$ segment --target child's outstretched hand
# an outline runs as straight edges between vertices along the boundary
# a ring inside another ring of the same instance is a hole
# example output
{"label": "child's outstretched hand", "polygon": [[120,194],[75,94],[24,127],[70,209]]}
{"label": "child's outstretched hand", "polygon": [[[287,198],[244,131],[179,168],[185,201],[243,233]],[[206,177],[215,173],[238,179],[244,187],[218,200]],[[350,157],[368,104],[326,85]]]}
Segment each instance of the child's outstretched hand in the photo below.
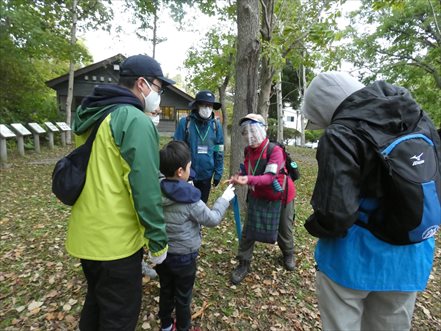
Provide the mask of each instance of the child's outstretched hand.
{"label": "child's outstretched hand", "polygon": [[144,261],[142,261],[142,274],[149,277],[151,279],[153,279],[157,277],[157,275],[156,271],[152,268]]}
{"label": "child's outstretched hand", "polygon": [[227,188],[223,193],[221,197],[228,201],[228,202],[232,200],[233,199],[235,195],[234,191],[235,189],[233,185],[234,184],[230,184]]}

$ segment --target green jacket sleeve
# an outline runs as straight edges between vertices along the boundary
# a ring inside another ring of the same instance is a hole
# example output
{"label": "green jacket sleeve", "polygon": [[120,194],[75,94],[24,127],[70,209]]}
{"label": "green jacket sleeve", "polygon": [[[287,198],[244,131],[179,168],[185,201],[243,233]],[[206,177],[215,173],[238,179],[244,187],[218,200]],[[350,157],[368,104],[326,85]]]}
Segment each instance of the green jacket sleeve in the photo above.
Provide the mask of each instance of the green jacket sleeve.
{"label": "green jacket sleeve", "polygon": [[123,110],[119,111],[112,117],[111,126],[112,132],[115,142],[120,149],[121,157],[126,161],[130,168],[128,175],[128,188],[131,193],[133,204],[138,216],[140,222],[145,229],[144,236],[147,241],[148,247],[154,257],[163,253],[167,250],[167,238],[162,207],[161,192],[159,184],[159,138],[158,133],[150,118],[139,110],[131,107],[127,107]]}

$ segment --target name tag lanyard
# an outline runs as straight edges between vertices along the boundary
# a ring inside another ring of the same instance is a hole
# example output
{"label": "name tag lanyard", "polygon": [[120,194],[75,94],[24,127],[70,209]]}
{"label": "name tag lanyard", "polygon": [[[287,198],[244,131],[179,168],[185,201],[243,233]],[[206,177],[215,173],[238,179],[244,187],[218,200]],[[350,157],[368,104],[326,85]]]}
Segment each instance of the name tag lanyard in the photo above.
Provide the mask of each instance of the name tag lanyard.
{"label": "name tag lanyard", "polygon": [[257,169],[262,156],[264,151],[265,151],[268,145],[269,141],[267,141],[267,142],[264,147],[263,147],[258,159],[255,165],[254,169],[252,168],[250,159],[249,157],[248,164],[248,168],[253,176],[254,176]]}
{"label": "name tag lanyard", "polygon": [[195,122],[195,127],[198,134],[203,144],[208,134],[209,128],[210,130],[210,125],[208,125],[208,127],[204,135],[205,136],[202,136],[199,130],[197,125],[196,124]]}

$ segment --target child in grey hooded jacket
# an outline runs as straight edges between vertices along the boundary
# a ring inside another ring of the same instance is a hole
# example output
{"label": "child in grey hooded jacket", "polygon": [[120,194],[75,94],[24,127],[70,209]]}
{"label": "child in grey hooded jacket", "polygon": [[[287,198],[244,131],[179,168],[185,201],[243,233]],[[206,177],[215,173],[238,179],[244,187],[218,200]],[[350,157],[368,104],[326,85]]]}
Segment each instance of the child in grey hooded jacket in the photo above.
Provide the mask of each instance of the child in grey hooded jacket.
{"label": "child in grey hooded jacket", "polygon": [[187,181],[190,175],[191,161],[191,155],[187,145],[180,141],[171,141],[160,150],[160,171],[166,177],[161,182],[161,188],[163,195],[163,204],[169,250],[164,262],[156,266],[156,270],[159,276],[160,286],[160,304],[159,315],[162,330],[168,331],[173,329],[173,319],[171,315],[176,308],[176,324],[177,330],[189,330],[191,325],[191,313],[190,309],[192,294],[196,273],[196,260],[201,243],[201,225],[215,227],[220,223],[229,205],[229,201],[234,197],[234,188],[231,184],[216,202],[210,210],[201,199],[201,192]]}

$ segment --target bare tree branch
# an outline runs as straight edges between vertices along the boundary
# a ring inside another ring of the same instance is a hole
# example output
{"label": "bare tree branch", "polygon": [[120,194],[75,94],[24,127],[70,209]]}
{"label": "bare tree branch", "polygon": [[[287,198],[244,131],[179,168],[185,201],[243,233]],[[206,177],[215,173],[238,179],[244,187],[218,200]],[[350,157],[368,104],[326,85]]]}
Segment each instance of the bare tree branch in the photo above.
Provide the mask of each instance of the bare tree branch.
{"label": "bare tree branch", "polygon": [[[437,32],[438,35],[441,36],[441,32],[437,21],[437,16],[436,16],[434,8],[432,4],[431,0],[428,0],[429,3],[431,8],[434,19],[434,21]],[[441,0],[440,3],[441,5]]]}

